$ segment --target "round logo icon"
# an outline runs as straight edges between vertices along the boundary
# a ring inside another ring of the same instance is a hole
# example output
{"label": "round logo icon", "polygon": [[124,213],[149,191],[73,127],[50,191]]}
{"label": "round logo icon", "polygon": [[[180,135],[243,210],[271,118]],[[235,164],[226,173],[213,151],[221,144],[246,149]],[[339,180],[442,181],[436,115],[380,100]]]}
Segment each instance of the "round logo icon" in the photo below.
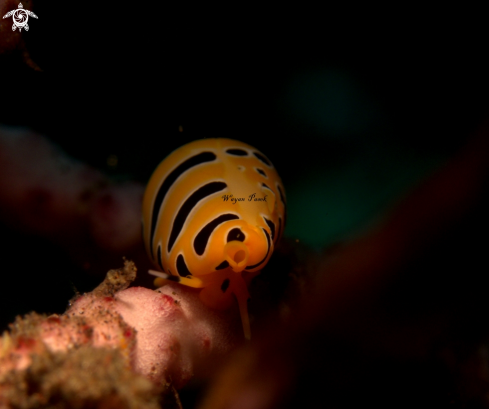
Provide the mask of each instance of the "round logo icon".
{"label": "round logo icon", "polygon": [[24,9],[22,3],[19,3],[18,8],[7,13],[7,14],[2,17],[5,18],[12,16],[13,20],[12,30],[15,31],[17,27],[21,31],[23,27],[27,31],[29,30],[28,21],[29,16],[33,17],[37,19],[38,17],[33,12]]}

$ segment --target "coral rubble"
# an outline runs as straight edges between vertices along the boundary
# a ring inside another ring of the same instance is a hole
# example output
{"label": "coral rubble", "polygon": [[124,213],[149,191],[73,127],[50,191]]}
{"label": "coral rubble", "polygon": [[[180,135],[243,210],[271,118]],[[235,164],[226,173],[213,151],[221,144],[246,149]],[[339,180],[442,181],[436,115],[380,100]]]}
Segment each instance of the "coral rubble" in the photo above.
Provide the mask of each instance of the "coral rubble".
{"label": "coral rubble", "polygon": [[109,272],[105,281],[92,292],[76,297],[65,314],[46,316],[32,313],[15,321],[0,339],[0,408],[21,407],[30,408],[53,405],[57,407],[83,407],[96,403],[105,407],[158,408],[161,392],[172,406],[178,403],[173,396],[174,388],[180,388],[194,375],[205,375],[210,367],[240,342],[240,329],[238,311],[216,312],[205,307],[198,298],[198,292],[175,284],[165,286],[155,291],[140,287],[126,288],[136,275],[136,268],[132,262],[126,261],[123,268]]}

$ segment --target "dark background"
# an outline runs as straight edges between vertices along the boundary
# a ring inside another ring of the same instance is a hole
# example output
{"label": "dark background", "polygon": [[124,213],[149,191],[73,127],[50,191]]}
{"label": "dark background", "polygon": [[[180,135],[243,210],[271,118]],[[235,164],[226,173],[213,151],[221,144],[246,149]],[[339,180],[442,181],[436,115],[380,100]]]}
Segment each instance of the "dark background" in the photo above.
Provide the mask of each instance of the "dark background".
{"label": "dark background", "polygon": [[[488,108],[487,18],[482,11],[465,8],[415,8],[409,3],[394,8],[356,7],[259,6],[229,4],[225,6],[121,2],[77,3],[35,2],[33,8],[39,19],[30,21],[30,32],[22,32],[26,47],[43,72],[32,71],[16,54],[0,56],[0,125],[27,126],[45,135],[70,154],[122,180],[137,180],[145,184],[154,168],[170,151],[191,140],[207,137],[228,137],[243,140],[264,152],[278,168],[287,190],[290,211],[286,236],[296,238],[317,249],[329,246],[370,225],[400,195],[454,154],[480,122]],[[15,315],[31,311],[62,312],[75,287],[88,292],[96,283],[79,278],[82,273],[53,244],[1,227],[3,266],[2,300],[10,300],[2,312],[2,329]],[[109,155],[118,155],[117,169],[107,166]],[[44,271],[39,262],[49,259],[50,267]]]}

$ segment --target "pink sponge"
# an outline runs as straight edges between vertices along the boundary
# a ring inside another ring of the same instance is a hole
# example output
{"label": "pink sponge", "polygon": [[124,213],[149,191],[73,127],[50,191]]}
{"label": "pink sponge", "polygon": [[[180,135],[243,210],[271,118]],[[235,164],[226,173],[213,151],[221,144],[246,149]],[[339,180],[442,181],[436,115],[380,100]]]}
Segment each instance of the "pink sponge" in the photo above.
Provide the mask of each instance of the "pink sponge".
{"label": "pink sponge", "polygon": [[[21,393],[30,393],[26,388],[21,391],[15,389],[32,376],[34,366],[42,362],[43,366],[37,373],[36,385],[43,390],[42,396],[49,396],[50,372],[61,366],[60,361],[69,361],[76,351],[85,351],[83,355],[76,355],[77,362],[84,362],[98,356],[95,350],[106,350],[108,355],[101,362],[114,362],[113,351],[117,351],[123,367],[136,376],[142,376],[156,385],[170,384],[175,388],[180,388],[194,375],[202,376],[209,375],[209,369],[217,367],[216,362],[243,341],[238,309],[222,312],[209,309],[199,300],[198,291],[172,283],[155,291],[140,287],[125,288],[135,277],[136,270],[134,264],[126,261],[124,269],[110,270],[105,281],[92,292],[77,298],[63,315],[41,316],[34,313],[10,325],[11,331],[0,338],[0,403],[10,401],[1,399],[9,394],[17,396]],[[67,373],[58,377],[57,392],[68,379],[72,382],[83,374],[74,372],[74,364],[63,365]],[[98,372],[109,371],[110,364],[93,362]],[[113,371],[118,374],[114,382],[120,383],[119,369]],[[128,383],[135,384],[133,378],[123,377]],[[108,395],[114,389],[108,388]]]}
{"label": "pink sponge", "polygon": [[176,388],[183,386],[192,376],[198,363],[213,355],[219,356],[228,351],[239,342],[240,327],[232,324],[233,320],[239,323],[239,316],[231,312],[227,314],[218,313],[205,307],[200,300],[196,291],[174,284],[170,284],[155,291],[140,287],[129,288],[116,294],[115,310],[120,313],[125,322],[137,330],[137,342],[133,358],[134,369],[157,382],[170,375]]}

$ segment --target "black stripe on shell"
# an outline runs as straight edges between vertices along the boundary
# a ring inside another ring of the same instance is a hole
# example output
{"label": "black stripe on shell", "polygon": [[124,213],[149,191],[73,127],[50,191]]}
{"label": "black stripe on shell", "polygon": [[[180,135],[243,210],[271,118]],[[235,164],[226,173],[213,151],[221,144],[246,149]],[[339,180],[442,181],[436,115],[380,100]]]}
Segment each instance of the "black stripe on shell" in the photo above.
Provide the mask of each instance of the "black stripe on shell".
{"label": "black stripe on shell", "polygon": [[229,264],[227,260],[224,260],[223,262],[218,265],[215,269],[216,270],[221,270],[226,268],[229,267]]}
{"label": "black stripe on shell", "polygon": [[284,205],[284,206],[286,205],[285,198],[285,197],[279,184],[276,185],[279,192],[280,197],[282,202]]}
{"label": "black stripe on shell", "polygon": [[152,259],[154,259],[153,252],[153,243],[156,226],[162,204],[170,188],[179,176],[190,169],[200,164],[213,161],[217,158],[215,154],[211,152],[203,152],[189,158],[176,167],[173,171],[171,171],[162,183],[156,195],[153,205],[151,219],[150,230],[149,245]]}
{"label": "black stripe on shell", "polygon": [[177,268],[177,273],[182,277],[187,277],[188,275],[192,275],[187,266],[185,262],[185,260],[182,254],[180,254],[177,258],[176,266]]}
{"label": "black stripe on shell", "polygon": [[211,182],[202,186],[190,195],[180,208],[173,222],[173,224],[168,242],[167,249],[169,253],[181,231],[188,216],[194,207],[202,200],[215,193],[226,189],[227,185],[223,182]]}
{"label": "black stripe on shell", "polygon": [[157,252],[157,260],[160,267],[163,272],[165,271],[162,263],[161,246],[162,245],[158,245]]}
{"label": "black stripe on shell", "polygon": [[239,216],[232,214],[223,214],[214,219],[203,227],[196,236],[193,244],[195,252],[200,256],[204,254],[207,244],[211,235],[218,225],[230,220],[239,219]]}
{"label": "black stripe on shell", "polygon": [[237,156],[248,156],[248,152],[244,150],[236,148],[230,148],[232,149],[227,149],[225,152],[230,155]]}
{"label": "black stripe on shell", "polygon": [[262,154],[258,152],[253,152],[254,156],[257,158],[263,163],[269,167],[272,167],[272,165],[270,161]]}
{"label": "black stripe on shell", "polygon": [[272,241],[274,241],[275,233],[275,224],[270,220],[264,217],[263,218],[269,227],[270,228]]}
{"label": "black stripe on shell", "polygon": [[256,171],[260,174],[266,178],[268,178],[268,177],[265,172],[261,169],[259,168],[255,168]]}

